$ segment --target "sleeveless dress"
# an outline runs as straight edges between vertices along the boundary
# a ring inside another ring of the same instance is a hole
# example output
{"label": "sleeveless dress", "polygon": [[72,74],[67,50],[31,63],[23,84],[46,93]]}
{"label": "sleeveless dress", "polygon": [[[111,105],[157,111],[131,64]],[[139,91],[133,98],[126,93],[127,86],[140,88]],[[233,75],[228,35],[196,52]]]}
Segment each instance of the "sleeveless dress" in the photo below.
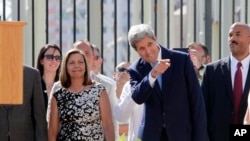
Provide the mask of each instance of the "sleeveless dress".
{"label": "sleeveless dress", "polygon": [[60,127],[59,132],[57,138],[58,141],[104,141],[104,135],[101,121],[99,103],[100,96],[101,92],[105,89],[103,85],[99,83],[95,83],[89,88],[84,90],[78,93],[73,93],[68,90],[64,88],[61,88],[53,95],[57,101],[58,111],[60,122]]}

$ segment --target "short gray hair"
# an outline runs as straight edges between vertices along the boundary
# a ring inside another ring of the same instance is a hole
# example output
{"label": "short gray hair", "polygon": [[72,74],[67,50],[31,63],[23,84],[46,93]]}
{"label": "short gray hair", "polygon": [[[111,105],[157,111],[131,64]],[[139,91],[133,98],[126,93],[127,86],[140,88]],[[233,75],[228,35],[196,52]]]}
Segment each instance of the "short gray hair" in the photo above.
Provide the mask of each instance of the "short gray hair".
{"label": "short gray hair", "polygon": [[128,33],[128,41],[131,47],[132,46],[136,51],[136,45],[135,47],[136,42],[140,41],[142,39],[147,36],[153,39],[156,39],[156,37],[152,28],[152,27],[146,24],[140,24],[136,25],[133,25],[130,29]]}

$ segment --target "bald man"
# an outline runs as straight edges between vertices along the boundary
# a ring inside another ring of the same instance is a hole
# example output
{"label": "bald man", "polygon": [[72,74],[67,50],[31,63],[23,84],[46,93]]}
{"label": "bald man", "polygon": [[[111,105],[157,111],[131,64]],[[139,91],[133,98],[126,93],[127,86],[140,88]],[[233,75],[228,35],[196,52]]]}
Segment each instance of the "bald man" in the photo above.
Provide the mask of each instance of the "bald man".
{"label": "bald man", "polygon": [[[249,52],[250,36],[250,29],[248,25],[243,23],[235,23],[229,28],[228,41],[229,47],[231,52],[230,56],[207,65],[205,71],[203,78],[202,87],[203,92],[205,100],[206,108],[207,112],[208,130],[210,141],[229,141],[229,130],[230,124],[243,124],[243,121],[247,107],[247,99],[249,91],[250,85],[250,74],[249,70],[250,58]],[[237,81],[235,78],[235,73],[241,71],[241,81]],[[243,84],[236,90],[241,90],[237,96],[235,91],[238,86],[234,85],[239,83]],[[236,65],[241,64],[243,65]]]}

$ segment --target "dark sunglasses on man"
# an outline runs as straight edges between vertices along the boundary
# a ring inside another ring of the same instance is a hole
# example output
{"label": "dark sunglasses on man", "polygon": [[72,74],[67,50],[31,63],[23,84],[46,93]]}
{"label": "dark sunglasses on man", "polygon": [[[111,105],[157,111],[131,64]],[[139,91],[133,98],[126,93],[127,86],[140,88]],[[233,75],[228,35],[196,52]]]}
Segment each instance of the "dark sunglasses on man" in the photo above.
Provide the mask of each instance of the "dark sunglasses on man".
{"label": "dark sunglasses on man", "polygon": [[117,68],[118,72],[127,72],[127,69],[123,67],[119,67]]}
{"label": "dark sunglasses on man", "polygon": [[47,54],[43,56],[48,60],[53,60],[54,59],[59,62],[62,60],[62,56],[57,55],[55,56],[52,54]]}
{"label": "dark sunglasses on man", "polygon": [[94,60],[98,60],[100,57],[101,56],[94,56]]}

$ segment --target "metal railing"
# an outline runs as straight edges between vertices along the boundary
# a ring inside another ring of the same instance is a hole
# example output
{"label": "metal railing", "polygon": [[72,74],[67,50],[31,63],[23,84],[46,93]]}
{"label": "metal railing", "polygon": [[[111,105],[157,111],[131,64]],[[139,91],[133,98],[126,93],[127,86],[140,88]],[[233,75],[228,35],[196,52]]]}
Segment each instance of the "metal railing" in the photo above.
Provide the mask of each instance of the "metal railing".
{"label": "metal railing", "polygon": [[64,0],[47,0],[43,1],[31,0],[0,0],[0,15],[2,21],[26,21],[28,24],[25,31],[25,41],[24,58],[26,64],[35,65],[37,54],[40,48],[47,43],[57,43],[65,53],[72,45],[74,41],[81,39],[88,39],[91,43],[95,44],[100,48],[101,54],[104,59],[102,71],[107,75],[111,76],[114,69],[117,64],[122,61],[128,61],[133,62],[137,57],[136,53],[133,51],[127,42],[127,33],[131,25],[141,23],[151,24],[154,29],[160,43],[169,48],[182,47],[186,47],[188,43],[195,41],[203,42],[207,45],[214,61],[229,54],[229,50],[227,46],[227,40],[228,30],[231,24],[238,21],[248,23],[250,19],[249,10],[250,5],[248,0],[132,0]]}

